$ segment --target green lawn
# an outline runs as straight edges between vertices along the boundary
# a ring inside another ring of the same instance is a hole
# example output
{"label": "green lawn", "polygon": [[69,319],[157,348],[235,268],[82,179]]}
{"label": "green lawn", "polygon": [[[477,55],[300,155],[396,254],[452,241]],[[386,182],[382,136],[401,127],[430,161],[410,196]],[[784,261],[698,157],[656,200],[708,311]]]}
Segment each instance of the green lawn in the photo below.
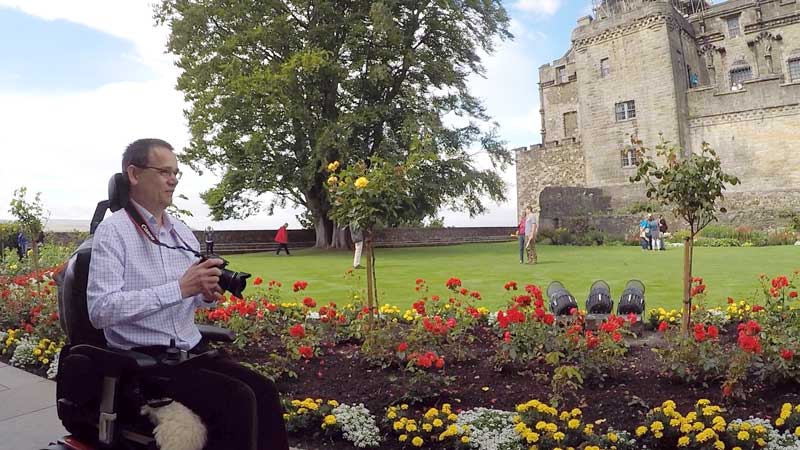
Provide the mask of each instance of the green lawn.
{"label": "green lawn", "polygon": [[[492,310],[504,304],[509,297],[502,287],[506,281],[513,280],[521,284],[536,283],[544,290],[552,280],[559,280],[574,294],[582,308],[592,282],[601,278],[610,284],[613,298],[618,299],[627,279],[639,279],[645,283],[648,309],[656,307],[680,308],[683,248],[675,248],[662,252],[643,252],[637,247],[595,247],[537,246],[540,263],[534,266],[518,264],[516,242],[503,243],[396,249],[377,249],[376,256],[378,287],[381,302],[407,308],[418,298],[414,288],[416,278],[424,278],[431,288],[430,294],[445,295],[444,282],[450,277],[459,277],[467,289],[479,291],[483,296],[482,304]],[[283,283],[284,298],[293,298],[290,284],[299,279],[310,283],[306,293],[319,301],[335,301],[341,304],[346,303],[353,289],[364,283],[364,271],[357,271],[361,278],[355,282],[346,280],[344,274],[352,262],[352,252],[309,249],[294,251],[291,257],[269,253],[230,255],[230,269],[250,272],[267,280],[275,279]],[[695,248],[694,274],[706,280],[709,303],[722,304],[729,295],[739,299],[754,294],[759,287],[758,277],[761,272],[768,275],[789,274],[800,267],[800,247],[788,246],[742,248]]]}

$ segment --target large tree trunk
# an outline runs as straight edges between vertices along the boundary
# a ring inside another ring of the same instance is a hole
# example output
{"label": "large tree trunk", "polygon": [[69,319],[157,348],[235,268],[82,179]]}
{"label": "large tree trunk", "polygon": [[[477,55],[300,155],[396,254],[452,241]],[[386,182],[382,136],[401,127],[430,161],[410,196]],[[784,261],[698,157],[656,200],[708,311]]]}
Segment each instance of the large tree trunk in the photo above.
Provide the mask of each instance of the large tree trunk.
{"label": "large tree trunk", "polygon": [[331,243],[331,248],[338,249],[350,249],[351,247],[348,238],[348,234],[347,227],[343,227],[334,225]]}
{"label": "large tree trunk", "polygon": [[330,246],[331,238],[331,228],[333,227],[333,223],[326,217],[319,213],[315,212],[314,214],[315,220],[315,229],[316,237],[315,248],[327,248]]}

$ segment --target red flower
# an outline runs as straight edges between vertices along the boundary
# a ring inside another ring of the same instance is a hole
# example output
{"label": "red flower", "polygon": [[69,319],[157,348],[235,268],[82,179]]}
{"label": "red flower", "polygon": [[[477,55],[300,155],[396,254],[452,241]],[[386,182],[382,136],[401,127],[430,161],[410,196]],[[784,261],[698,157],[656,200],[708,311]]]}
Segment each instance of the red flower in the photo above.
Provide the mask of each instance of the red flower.
{"label": "red flower", "polygon": [[481,299],[481,296],[479,292],[477,291],[473,291],[469,293],[470,296],[479,300]]}
{"label": "red flower", "polygon": [[638,319],[637,315],[631,312],[631,313],[628,314],[627,317],[628,320],[631,325],[635,324],[638,320]]}
{"label": "red flower", "polygon": [[461,288],[459,291],[461,295],[467,295],[469,294],[469,290],[465,288]]}
{"label": "red flower", "polygon": [[316,302],[310,297],[306,297],[304,298],[303,299],[303,305],[309,308],[313,308],[316,306]]}
{"label": "red flower", "polygon": [[717,338],[719,334],[719,330],[716,326],[712,325],[709,325],[707,331],[708,337],[711,339],[715,339]]}
{"label": "red flower", "polygon": [[792,359],[794,355],[793,351],[789,349],[785,349],[781,350],[781,358],[788,361]]}
{"label": "red flower", "polygon": [[669,328],[669,324],[665,321],[663,321],[659,324],[658,329],[659,332],[664,332]]}
{"label": "red flower", "polygon": [[505,342],[510,342],[511,338],[511,335],[509,331],[505,331],[507,332],[504,332],[503,339]]}
{"label": "red flower", "polygon": [[306,289],[308,284],[306,281],[296,281],[293,285],[293,291],[295,292]]}
{"label": "red flower", "polygon": [[506,283],[505,282],[504,289],[507,290],[517,290],[517,283],[513,280]]}
{"label": "red flower", "polygon": [[305,336],[305,332],[304,328],[301,324],[297,324],[293,326],[292,326],[289,331],[290,332],[290,336],[298,338],[301,338]]}
{"label": "red flower", "polygon": [[732,393],[732,388],[730,385],[726,384],[725,384],[722,389],[724,398],[725,397],[729,397]]}
{"label": "red flower", "polygon": [[613,338],[614,342],[620,342],[622,338],[621,334],[618,332],[614,332],[612,335],[612,340]]}
{"label": "red flower", "polygon": [[442,369],[444,366],[444,359],[440,357],[437,360],[436,358],[435,367],[438,369]]}
{"label": "red flower", "polygon": [[406,342],[402,342],[398,345],[397,350],[397,352],[402,353],[406,351],[408,347],[407,343]]}
{"label": "red flower", "polygon": [[418,278],[415,280],[415,284],[419,285],[424,284],[424,280],[420,278]]}
{"label": "red flower", "polygon": [[432,295],[431,298],[431,300],[435,302],[440,300],[440,297],[437,295]]}
{"label": "red flower", "polygon": [[764,307],[760,305],[755,305],[752,307],[752,311],[755,312],[763,311],[764,309]]}
{"label": "red flower", "polygon": [[257,286],[262,284],[263,280],[261,277],[256,277],[253,282],[253,284]]}
{"label": "red flower", "polygon": [[310,359],[313,357],[313,349],[309,346],[299,346],[298,350],[300,354],[303,358]]}
{"label": "red flower", "polygon": [[448,289],[455,290],[462,284],[460,279],[454,277],[450,277],[446,282],[446,286]]}
{"label": "red flower", "polygon": [[735,302],[735,300],[731,297],[727,297],[727,303],[730,304],[736,303]]}
{"label": "red flower", "polygon": [[548,313],[544,315],[542,321],[547,325],[552,325],[554,322],[554,315]]}
{"label": "red flower", "polygon": [[798,297],[798,293],[797,291],[793,291],[789,293],[789,297],[792,298],[796,298]]}
{"label": "red flower", "polygon": [[586,339],[587,347],[588,349],[592,349],[598,346],[600,342],[598,337],[594,336],[591,331],[587,331],[586,334]]}

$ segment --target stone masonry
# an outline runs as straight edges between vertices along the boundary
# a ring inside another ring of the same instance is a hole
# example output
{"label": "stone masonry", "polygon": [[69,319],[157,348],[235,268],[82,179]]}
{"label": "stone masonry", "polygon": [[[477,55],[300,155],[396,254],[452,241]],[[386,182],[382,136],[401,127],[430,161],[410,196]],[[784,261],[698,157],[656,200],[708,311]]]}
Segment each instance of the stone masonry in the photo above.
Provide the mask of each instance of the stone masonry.
{"label": "stone masonry", "polygon": [[539,68],[541,128],[542,144],[516,149],[518,210],[529,204],[539,206],[541,191],[548,186],[569,186],[601,189],[610,199],[610,207],[618,209],[643,198],[641,186],[630,185],[629,178],[636,170],[637,156],[629,146],[632,135],[652,148],[662,137],[680,146],[686,154],[699,150],[703,142],[708,142],[721,158],[724,170],[739,177],[742,183],[727,190],[725,202],[731,211],[726,217],[738,220],[765,216],[765,211],[800,211],[800,0],[732,0],[699,8],[684,0],[605,0],[596,8],[594,17],[582,17],[573,31],[570,48],[562,58]]}

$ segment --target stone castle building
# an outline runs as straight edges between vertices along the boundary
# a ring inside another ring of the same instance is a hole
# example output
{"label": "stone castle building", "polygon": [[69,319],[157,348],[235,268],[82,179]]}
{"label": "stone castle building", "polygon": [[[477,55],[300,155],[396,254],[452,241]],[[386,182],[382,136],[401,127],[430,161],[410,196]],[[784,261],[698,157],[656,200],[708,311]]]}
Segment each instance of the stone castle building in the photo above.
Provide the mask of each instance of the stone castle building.
{"label": "stone castle building", "polygon": [[[725,199],[730,221],[746,218],[751,222],[774,218],[776,211],[800,211],[800,0],[732,0],[712,5],[695,0],[604,0],[595,10],[594,17],[581,17],[572,33],[571,46],[563,57],[539,68],[539,84],[542,144],[516,149],[518,210],[529,204],[540,207],[543,225],[562,214],[609,213],[623,210],[633,202],[644,199],[642,186],[629,184],[629,177],[636,173],[637,154],[629,145],[634,135],[652,149],[659,141],[659,134],[688,152],[699,151],[702,142],[709,142],[721,158],[724,170],[739,177],[742,184],[727,189]],[[557,211],[548,211],[548,205],[561,205]]]}

